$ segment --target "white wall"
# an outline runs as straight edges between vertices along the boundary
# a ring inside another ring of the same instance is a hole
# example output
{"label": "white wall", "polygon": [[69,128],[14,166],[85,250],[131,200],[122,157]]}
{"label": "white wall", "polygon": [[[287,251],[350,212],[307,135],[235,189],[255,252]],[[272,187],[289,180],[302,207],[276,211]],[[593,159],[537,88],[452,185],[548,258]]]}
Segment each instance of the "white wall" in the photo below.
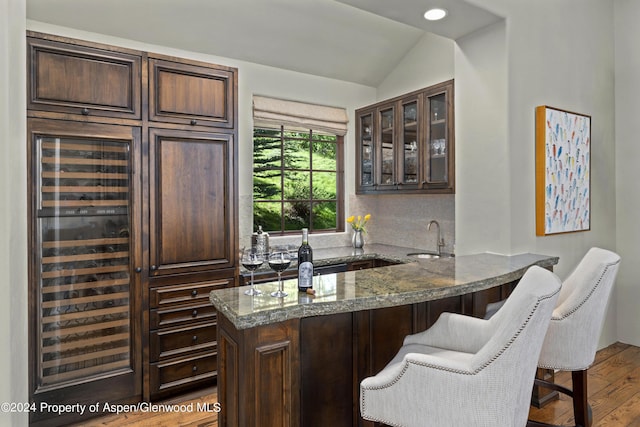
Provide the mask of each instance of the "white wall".
{"label": "white wall", "polygon": [[505,22],[500,22],[457,41],[455,50],[456,118],[456,253],[461,255],[486,251],[501,253],[511,253],[509,231],[511,222],[510,211],[510,168],[507,119],[508,113],[507,103],[506,28]]}
{"label": "white wall", "polygon": [[[596,0],[566,0],[561,2],[550,0],[511,2],[500,0],[475,1],[506,17],[506,77],[507,110],[503,118],[507,127],[507,135],[498,152],[503,154],[506,146],[509,190],[483,212],[485,219],[505,218],[504,206],[509,208],[505,219],[507,226],[502,232],[508,234],[509,243],[505,245],[510,253],[535,252],[560,256],[560,262],[554,271],[564,278],[592,245],[616,250],[616,206],[614,119],[613,3]],[[548,105],[592,116],[591,231],[543,237],[535,237],[534,110],[537,105]],[[479,244],[485,225],[480,217],[460,213],[466,194],[459,193],[456,200],[458,241],[464,238],[474,245]],[[615,299],[614,295],[600,343],[606,345],[616,340]],[[459,188],[475,184],[465,181],[480,171],[487,172],[496,165],[482,162],[470,172],[464,170],[458,180]],[[458,141],[463,147],[456,160],[466,166],[474,160],[465,155],[466,144],[473,141]],[[478,126],[477,133],[486,134],[497,125],[494,121],[473,124]],[[471,129],[466,129],[467,122],[459,123],[457,128],[471,136]],[[476,100],[477,109],[483,109],[482,100]],[[483,188],[479,194],[491,192],[492,188]],[[460,43],[462,48],[470,44],[468,39]],[[464,251],[466,246],[458,245],[459,250]],[[484,60],[480,56],[475,62]],[[492,53],[489,45],[487,54]],[[622,316],[631,316],[630,312]]]}
{"label": "white wall", "polygon": [[640,88],[638,81],[640,74],[640,49],[637,42],[640,38],[640,28],[637,21],[640,16],[640,2],[636,0],[615,0],[615,88],[616,172],[615,176],[617,189],[616,209],[617,229],[617,248],[623,257],[617,283],[617,295],[618,313],[617,324],[618,340],[640,346],[640,315],[638,315],[638,303],[640,299],[640,267],[637,261],[640,257],[640,223],[638,219],[640,210],[640,188],[638,176],[638,169],[640,161],[640,145],[637,134],[637,124],[640,113]]}
{"label": "white wall", "polygon": [[[0,379],[0,402],[28,402],[27,381],[27,259],[26,219],[27,215],[26,166],[26,114],[25,41],[24,36],[26,11],[25,0],[9,0],[0,2],[0,237]],[[0,410],[0,425],[27,425],[28,417],[26,413],[7,413]]]}
{"label": "white wall", "polygon": [[406,54],[402,60],[377,88],[377,99],[380,101],[449,80],[454,76],[454,57],[453,50],[454,44],[453,40],[429,33],[425,33],[411,50]]}

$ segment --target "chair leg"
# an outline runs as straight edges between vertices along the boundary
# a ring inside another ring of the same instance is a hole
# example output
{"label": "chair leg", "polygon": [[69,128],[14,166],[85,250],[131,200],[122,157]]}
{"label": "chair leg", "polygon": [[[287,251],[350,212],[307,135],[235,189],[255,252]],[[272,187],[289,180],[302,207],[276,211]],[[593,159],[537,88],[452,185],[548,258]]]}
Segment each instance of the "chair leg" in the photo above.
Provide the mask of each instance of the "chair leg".
{"label": "chair leg", "polygon": [[[579,371],[572,371],[572,382],[573,390],[570,390],[560,385],[539,379],[535,379],[535,384],[541,386],[558,391],[572,398],[574,414],[575,427],[592,427],[592,411],[587,399],[587,370],[581,370]],[[528,419],[527,427],[562,427],[556,425],[539,422]]]}
{"label": "chair leg", "polygon": [[588,397],[587,388],[587,370],[582,370],[578,371],[572,371],[573,397],[573,406],[576,426],[587,427],[591,427],[592,422],[592,418],[590,409],[587,398]]}

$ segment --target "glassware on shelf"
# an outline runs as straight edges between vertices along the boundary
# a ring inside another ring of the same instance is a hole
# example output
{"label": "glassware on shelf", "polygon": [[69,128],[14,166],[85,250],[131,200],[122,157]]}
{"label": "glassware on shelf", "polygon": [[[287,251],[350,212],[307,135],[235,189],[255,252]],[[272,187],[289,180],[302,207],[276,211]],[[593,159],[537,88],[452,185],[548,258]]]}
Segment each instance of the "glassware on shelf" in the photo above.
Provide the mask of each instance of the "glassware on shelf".
{"label": "glassware on shelf", "polygon": [[263,264],[264,260],[264,255],[256,251],[255,248],[249,248],[247,249],[243,249],[240,254],[241,263],[246,269],[250,271],[251,277],[251,282],[250,289],[246,290],[243,294],[252,296],[255,295],[261,295],[263,292],[255,288],[254,281],[254,272]]}
{"label": "glassware on shelf", "polygon": [[282,298],[288,295],[283,289],[283,284],[281,276],[283,271],[289,267],[291,263],[291,257],[287,251],[275,251],[270,254],[268,260],[270,268],[277,272],[278,278],[278,290],[271,293],[270,295],[273,297],[277,297]]}

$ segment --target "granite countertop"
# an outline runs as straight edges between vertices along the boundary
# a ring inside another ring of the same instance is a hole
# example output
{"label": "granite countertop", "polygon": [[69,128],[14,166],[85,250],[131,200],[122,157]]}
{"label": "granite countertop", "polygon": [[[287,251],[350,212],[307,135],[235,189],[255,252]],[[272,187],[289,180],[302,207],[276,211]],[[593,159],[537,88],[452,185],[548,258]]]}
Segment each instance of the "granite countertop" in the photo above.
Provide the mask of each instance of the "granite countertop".
{"label": "granite countertop", "polygon": [[414,249],[383,245],[367,245],[364,251],[356,253],[353,248],[330,249],[331,259],[320,250],[314,251],[314,265],[326,265],[375,258],[404,263],[396,265],[341,273],[325,274],[314,279],[315,296],[297,292],[297,279],[284,280],[284,289],[289,295],[284,298],[270,297],[270,293],[277,289],[277,281],[256,285],[264,294],[258,296],[244,296],[245,287],[237,287],[211,291],[210,300],[219,312],[232,322],[237,329],[246,329],[257,326],[271,324],[290,319],[404,305],[449,297],[483,290],[519,279],[530,266],[550,267],[558,263],[558,258],[544,255],[524,254],[509,256],[488,253],[435,259],[415,259],[406,255]]}

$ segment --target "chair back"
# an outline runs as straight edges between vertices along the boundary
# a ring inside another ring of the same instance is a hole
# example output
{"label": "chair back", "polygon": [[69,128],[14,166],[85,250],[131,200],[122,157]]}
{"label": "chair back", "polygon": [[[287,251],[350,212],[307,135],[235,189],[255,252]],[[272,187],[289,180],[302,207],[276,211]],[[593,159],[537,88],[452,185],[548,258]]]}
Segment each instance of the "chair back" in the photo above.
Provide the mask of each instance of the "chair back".
{"label": "chair back", "polygon": [[538,362],[539,367],[572,371],[587,369],[594,361],[607,306],[619,267],[620,256],[613,252],[599,248],[591,248],[563,283],[556,307],[553,313]]}
{"label": "chair back", "polygon": [[493,406],[487,403],[483,410],[513,411],[507,419],[502,420],[510,425],[524,425],[527,419],[537,362],[550,318],[559,296],[561,281],[554,273],[537,266],[532,266],[526,272],[501,309],[488,321],[495,332],[491,338],[480,351],[473,356],[474,362],[486,364],[494,364],[498,373],[493,372],[495,390],[487,389],[488,395],[498,396],[501,403]]}

